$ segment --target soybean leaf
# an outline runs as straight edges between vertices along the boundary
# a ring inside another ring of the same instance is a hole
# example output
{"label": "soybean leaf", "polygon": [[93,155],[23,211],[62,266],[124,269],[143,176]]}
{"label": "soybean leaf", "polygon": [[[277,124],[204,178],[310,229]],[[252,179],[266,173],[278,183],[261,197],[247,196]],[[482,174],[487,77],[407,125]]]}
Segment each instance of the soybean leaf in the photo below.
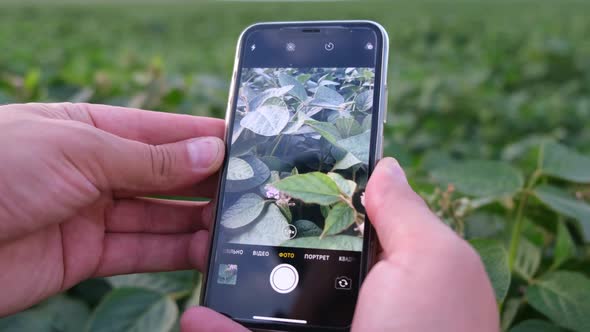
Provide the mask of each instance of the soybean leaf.
{"label": "soybean leaf", "polygon": [[372,107],[373,103],[373,97],[374,91],[372,90],[365,90],[357,95],[354,100],[355,104],[357,110],[363,111],[363,112],[368,110]]}
{"label": "soybean leaf", "polygon": [[344,170],[356,165],[357,165],[363,162],[360,160],[351,153],[347,151],[343,158],[337,161],[332,169],[333,170]]}
{"label": "soybean leaf", "polygon": [[256,110],[268,100],[272,98],[282,97],[291,90],[294,86],[283,86],[285,87],[267,89],[250,100],[249,104],[249,108],[250,112],[256,111]]}
{"label": "soybean leaf", "polygon": [[322,239],[318,237],[305,237],[289,240],[281,244],[282,246],[306,248],[337,250],[360,251],[362,250],[363,241],[360,237],[345,235],[336,235],[334,236],[329,236]]}
{"label": "soybean leaf", "polygon": [[507,331],[512,324],[519,310],[523,303],[522,299],[518,298],[511,298],[506,300],[503,304],[504,309],[501,315],[501,331]]}
{"label": "soybean leaf", "polygon": [[231,157],[228,164],[228,169],[227,180],[245,180],[250,178],[254,176],[254,171],[249,163],[240,158],[235,157]]}
{"label": "soybean leaf", "polygon": [[[372,119],[372,114],[369,114],[365,116],[362,122],[361,127],[363,131],[366,131],[371,129]],[[385,114],[384,116],[386,116]]]}
{"label": "soybean leaf", "polygon": [[563,327],[571,329],[575,331],[590,331],[590,300],[590,279],[580,273],[565,271],[558,271],[546,275],[527,289],[526,296],[529,304],[534,308],[548,317],[557,324]]}
{"label": "soybean leaf", "polygon": [[323,238],[329,235],[333,235],[338,234],[350,227],[354,222],[356,213],[354,209],[350,207],[347,203],[343,202],[339,202],[332,207],[325,221],[324,229],[321,236]]}
{"label": "soybean leaf", "polygon": [[549,175],[570,181],[584,183],[590,183],[590,157],[581,154],[565,146],[555,142],[547,142],[542,146],[543,156],[543,160],[542,169],[543,173]]}
{"label": "soybean leaf", "polygon": [[575,244],[564,222],[559,222],[557,227],[557,231],[554,250],[554,258],[552,268],[556,268],[569,259],[574,257],[576,249]]}
{"label": "soybean leaf", "polygon": [[292,224],[296,227],[297,231],[297,237],[301,237],[320,236],[322,232],[322,229],[312,222],[312,221],[301,219],[296,221]]}
{"label": "soybean leaf", "polygon": [[221,220],[221,225],[229,229],[237,229],[246,226],[258,218],[264,207],[265,203],[264,199],[257,195],[252,193],[247,193],[239,198],[236,202],[227,208],[223,214]]}
{"label": "soybean leaf", "polygon": [[38,305],[30,309],[0,319],[0,331],[13,332],[27,331],[52,332],[56,331],[69,332],[82,331],[90,314],[88,308],[84,302],[77,300],[65,295],[60,294],[52,297]]}
{"label": "soybean leaf", "polygon": [[358,122],[354,118],[344,117],[340,117],[335,121],[335,125],[341,137],[345,138],[363,133],[363,130]]}
{"label": "soybean leaf", "polygon": [[337,173],[329,172],[327,175],[336,183],[341,192],[342,193],[349,197],[352,197],[356,189],[357,184],[354,181],[348,180],[343,177]]}
{"label": "soybean leaf", "polygon": [[510,332],[559,332],[563,331],[562,329],[549,322],[541,320],[535,320],[527,320],[520,323],[515,326],[508,331]]}
{"label": "soybean leaf", "polygon": [[169,297],[157,292],[149,290],[137,288],[118,288],[109,293],[98,306],[95,310],[86,328],[87,332],[97,332],[106,331],[111,332],[144,331],[148,332],[153,331],[167,331],[172,328],[178,316],[178,307]]}
{"label": "soybean leaf", "polygon": [[365,131],[364,133],[336,141],[338,146],[350,153],[364,164],[368,164],[370,140],[371,135],[370,131]]}
{"label": "soybean leaf", "polygon": [[331,143],[336,145],[338,141],[342,138],[338,130],[334,124],[327,122],[323,122],[312,120],[306,120],[305,123],[317,132],[323,137]]}
{"label": "soybean leaf", "polygon": [[283,231],[288,227],[288,222],[279,209],[275,204],[270,204],[265,213],[244,232],[231,238],[230,243],[243,244],[262,245],[275,246],[280,244],[288,238]]}
{"label": "soybean leaf", "polygon": [[496,300],[500,303],[502,303],[508,292],[511,280],[511,275],[508,260],[508,255],[506,250],[501,241],[485,239],[476,239],[469,242],[479,254],[485,267],[487,273],[492,283],[496,296]]}
{"label": "soybean leaf", "polygon": [[519,242],[519,246],[517,252],[516,258],[514,264],[514,271],[527,280],[531,280],[534,276],[538,269],[541,261],[541,248],[538,247],[526,238],[522,237]]}
{"label": "soybean leaf", "polygon": [[329,205],[338,202],[340,199],[340,191],[337,185],[330,177],[323,173],[319,172],[312,172],[310,173],[294,175],[285,178],[277,182],[273,183],[274,187],[283,192],[306,203],[314,203],[324,205]]}
{"label": "soybean leaf", "polygon": [[537,198],[551,209],[566,216],[577,219],[582,227],[586,241],[590,240],[590,205],[578,199],[564,191],[555,187],[548,185],[541,185],[534,188],[534,193]]}
{"label": "soybean leaf", "polygon": [[289,75],[282,72],[278,76],[279,83],[282,87],[291,86],[293,87],[288,93],[295,97],[301,101],[305,101],[307,98],[307,93],[305,89],[301,83],[296,79]]}
{"label": "soybean leaf", "polygon": [[438,182],[444,185],[453,185],[458,191],[468,195],[479,197],[496,197],[510,195],[522,188],[524,182],[523,177],[519,170],[506,163],[495,161],[490,161],[470,160],[472,161],[457,162],[436,168],[431,171],[433,178]]}
{"label": "soybean leaf", "polygon": [[293,116],[289,123],[285,128],[283,132],[283,134],[299,134],[300,132],[301,127],[304,125],[305,121],[308,117],[305,113],[301,111],[297,111]]}
{"label": "soybean leaf", "polygon": [[267,165],[256,157],[252,155],[246,155],[239,158],[241,159],[249,164],[252,169],[254,174],[252,177],[242,180],[227,180],[226,190],[230,192],[241,192],[253,188],[262,184],[268,179],[270,175],[270,171]]}
{"label": "soybean leaf", "polygon": [[[34,308],[5,317],[0,318],[0,331],[7,332],[33,331],[38,332],[54,332],[52,325],[54,321],[54,316],[49,312]],[[66,331],[70,331],[74,332],[78,330],[63,330]]]}
{"label": "soybean leaf", "polygon": [[257,134],[264,136],[276,136],[283,130],[289,121],[290,115],[288,109],[285,105],[268,105],[266,104],[261,106],[254,111],[249,112],[240,122],[240,125],[248,129]]}
{"label": "soybean leaf", "polygon": [[186,301],[184,304],[184,310],[186,310],[192,307],[197,306],[200,304],[201,289],[202,289],[203,283],[203,277],[202,273],[195,271],[193,273],[193,280],[194,286],[192,290],[191,295]]}
{"label": "soybean leaf", "polygon": [[339,93],[332,89],[325,86],[319,86],[316,91],[315,95],[310,103],[314,106],[319,106],[325,108],[338,110],[345,101],[343,97]]}
{"label": "soybean leaf", "polygon": [[122,288],[126,287],[143,288],[162,293],[163,294],[188,294],[192,289],[193,271],[173,271],[171,272],[145,273],[121,275],[107,278],[108,282],[115,288]]}

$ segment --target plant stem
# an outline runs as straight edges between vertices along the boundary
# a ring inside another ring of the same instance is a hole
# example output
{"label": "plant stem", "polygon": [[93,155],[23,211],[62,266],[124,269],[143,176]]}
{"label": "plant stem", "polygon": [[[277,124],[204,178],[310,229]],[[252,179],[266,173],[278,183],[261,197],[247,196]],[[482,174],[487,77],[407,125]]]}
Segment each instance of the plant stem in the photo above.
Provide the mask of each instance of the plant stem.
{"label": "plant stem", "polygon": [[270,154],[270,156],[273,156],[277,148],[280,143],[283,136],[281,133],[278,137],[277,141]]}
{"label": "plant stem", "polygon": [[528,183],[523,191],[521,191],[522,198],[517,209],[516,219],[512,231],[509,250],[509,255],[508,259],[510,272],[513,269],[518,249],[522,227],[524,211],[526,205],[529,197],[532,193],[532,189],[543,173],[544,148],[545,146],[543,142],[540,146],[537,158],[537,165],[535,170],[530,177]]}

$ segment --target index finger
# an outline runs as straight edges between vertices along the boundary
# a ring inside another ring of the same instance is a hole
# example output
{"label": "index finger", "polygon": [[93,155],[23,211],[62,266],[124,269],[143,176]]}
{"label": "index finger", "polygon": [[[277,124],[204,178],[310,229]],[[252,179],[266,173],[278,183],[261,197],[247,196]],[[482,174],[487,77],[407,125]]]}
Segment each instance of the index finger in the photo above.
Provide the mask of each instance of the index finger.
{"label": "index finger", "polygon": [[225,127],[223,119],[150,111],[116,106],[82,103],[59,103],[57,104],[41,104],[55,109],[61,109],[70,119],[84,122],[120,137],[155,145],[171,143],[197,137],[214,136],[223,139]]}

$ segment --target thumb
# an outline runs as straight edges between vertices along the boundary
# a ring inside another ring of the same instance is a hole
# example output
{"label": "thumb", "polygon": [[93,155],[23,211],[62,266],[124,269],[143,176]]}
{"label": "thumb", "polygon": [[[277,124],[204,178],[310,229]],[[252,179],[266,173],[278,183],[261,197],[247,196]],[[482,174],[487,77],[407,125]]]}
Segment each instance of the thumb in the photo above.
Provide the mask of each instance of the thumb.
{"label": "thumb", "polygon": [[393,252],[394,245],[402,245],[406,241],[420,241],[421,236],[428,230],[433,228],[438,229],[441,224],[419,195],[415,193],[408,183],[404,172],[398,162],[392,158],[384,158],[377,165],[371,176],[367,186],[365,203],[368,216],[377,233],[381,246],[386,254]]}
{"label": "thumb", "polygon": [[99,153],[94,154],[101,166],[103,178],[100,183],[112,191],[136,193],[143,193],[165,191],[188,186],[204,179],[216,173],[223,161],[224,149],[223,141],[215,137],[202,137],[173,143],[158,145],[151,145],[110,135],[108,144],[100,144],[98,148]]}

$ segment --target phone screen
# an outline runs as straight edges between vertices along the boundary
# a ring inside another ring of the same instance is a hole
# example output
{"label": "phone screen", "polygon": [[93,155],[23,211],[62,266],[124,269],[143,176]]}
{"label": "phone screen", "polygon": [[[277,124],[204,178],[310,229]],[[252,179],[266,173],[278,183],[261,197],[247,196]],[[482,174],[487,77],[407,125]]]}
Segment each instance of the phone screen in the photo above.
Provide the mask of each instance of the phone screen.
{"label": "phone screen", "polygon": [[239,321],[245,322],[325,327],[344,327],[350,325],[366,259],[362,252],[368,250],[368,238],[364,205],[364,192],[375,155],[380,133],[379,119],[380,77],[383,41],[378,29],[371,24],[348,25],[260,25],[246,31],[242,40],[228,125],[228,155],[222,175],[204,304]]}

